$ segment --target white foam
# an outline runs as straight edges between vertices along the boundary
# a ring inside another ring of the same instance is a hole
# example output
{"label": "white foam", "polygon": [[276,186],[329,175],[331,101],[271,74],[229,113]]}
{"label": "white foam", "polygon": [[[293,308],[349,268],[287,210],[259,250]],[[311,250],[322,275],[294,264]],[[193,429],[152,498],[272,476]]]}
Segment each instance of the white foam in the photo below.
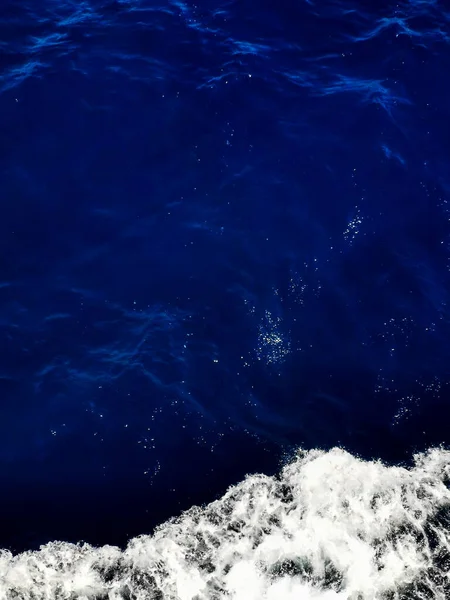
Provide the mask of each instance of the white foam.
{"label": "white foam", "polygon": [[448,487],[450,476],[450,452],[436,448],[416,456],[414,468],[388,467],[379,462],[365,462],[336,447],[330,451],[303,451],[275,477],[254,474],[227,491],[223,498],[203,508],[196,507],[157,528],[152,536],[142,536],[131,540],[124,552],[109,545],[101,548],[57,542],[49,543],[36,552],[28,552],[15,556],[7,551],[0,551],[0,600],[55,599],[213,600],[225,598],[231,600],[379,600],[429,598],[445,600],[450,597],[450,493]]}

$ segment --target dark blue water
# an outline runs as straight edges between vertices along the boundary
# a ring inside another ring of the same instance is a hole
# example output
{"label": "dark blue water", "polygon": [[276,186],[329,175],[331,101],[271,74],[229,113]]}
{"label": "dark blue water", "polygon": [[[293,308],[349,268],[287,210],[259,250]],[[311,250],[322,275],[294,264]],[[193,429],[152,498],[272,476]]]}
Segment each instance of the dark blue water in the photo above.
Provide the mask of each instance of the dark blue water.
{"label": "dark blue water", "polygon": [[362,458],[409,464],[414,453],[449,441],[450,237],[450,11],[445,2],[305,1],[234,2],[5,0],[0,7],[0,461],[1,511],[0,546],[19,552],[53,540],[120,545],[195,504],[209,503],[250,472],[274,473],[296,448],[329,450],[337,445]]}

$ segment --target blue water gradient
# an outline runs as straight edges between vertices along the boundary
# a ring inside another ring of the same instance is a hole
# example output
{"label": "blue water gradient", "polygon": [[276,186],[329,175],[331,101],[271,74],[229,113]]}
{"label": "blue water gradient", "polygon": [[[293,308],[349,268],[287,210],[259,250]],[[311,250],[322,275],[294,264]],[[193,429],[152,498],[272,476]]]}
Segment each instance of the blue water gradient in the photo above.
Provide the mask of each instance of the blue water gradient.
{"label": "blue water gradient", "polygon": [[325,0],[238,2],[5,0],[0,6],[0,399],[1,546],[19,552],[53,540],[121,545],[193,505],[212,501],[251,472],[274,473],[299,448],[328,450],[337,446],[365,459],[412,464],[412,454],[449,441],[450,99],[450,11],[445,2],[414,0],[392,2]]}

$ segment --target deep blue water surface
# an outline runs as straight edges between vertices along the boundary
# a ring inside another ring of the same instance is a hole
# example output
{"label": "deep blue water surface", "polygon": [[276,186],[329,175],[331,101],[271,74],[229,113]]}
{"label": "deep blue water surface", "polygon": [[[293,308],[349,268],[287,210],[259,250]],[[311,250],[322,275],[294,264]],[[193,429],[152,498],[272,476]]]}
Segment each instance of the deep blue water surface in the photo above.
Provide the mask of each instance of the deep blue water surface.
{"label": "deep blue water surface", "polygon": [[54,539],[119,545],[194,504],[209,502],[251,472],[273,473],[295,448],[344,448],[355,455],[392,462],[409,461],[414,451],[449,442],[450,385],[450,8],[440,0],[364,1],[337,0],[205,1],[2,0],[0,10],[0,422],[1,546],[23,551]]}

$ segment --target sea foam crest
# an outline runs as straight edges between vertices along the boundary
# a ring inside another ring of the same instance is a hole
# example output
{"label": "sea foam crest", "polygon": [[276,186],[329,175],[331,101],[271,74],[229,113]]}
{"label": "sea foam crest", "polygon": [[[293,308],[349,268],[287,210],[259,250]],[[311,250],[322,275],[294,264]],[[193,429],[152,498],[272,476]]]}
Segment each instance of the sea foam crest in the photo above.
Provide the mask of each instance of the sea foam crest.
{"label": "sea foam crest", "polygon": [[87,544],[49,543],[39,550],[14,556],[8,551],[0,551],[0,599],[5,600],[19,599],[200,600],[212,599],[253,600],[377,600],[434,598],[443,600],[450,597],[450,490],[450,451],[434,449],[414,457],[414,466],[410,468],[387,466],[379,462],[366,462],[338,448],[327,451],[302,451],[275,477],[254,474],[230,489],[222,498],[202,508],[195,507],[158,527],[152,536],[141,536],[130,541],[125,551],[109,546],[95,548]]}

